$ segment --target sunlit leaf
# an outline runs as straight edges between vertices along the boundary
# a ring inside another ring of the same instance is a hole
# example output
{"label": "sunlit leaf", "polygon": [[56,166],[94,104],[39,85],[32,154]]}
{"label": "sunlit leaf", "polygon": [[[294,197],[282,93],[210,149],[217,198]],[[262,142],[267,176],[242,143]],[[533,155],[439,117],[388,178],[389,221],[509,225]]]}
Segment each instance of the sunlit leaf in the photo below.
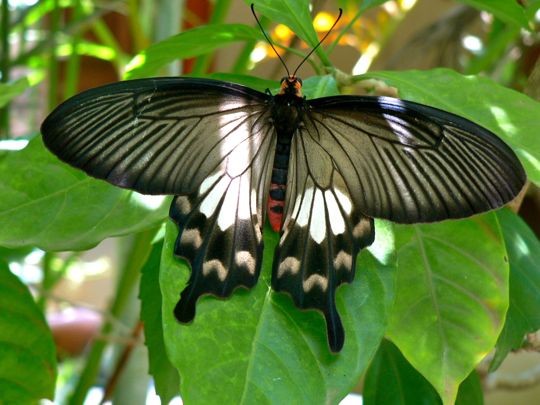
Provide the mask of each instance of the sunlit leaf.
{"label": "sunlit leaf", "polygon": [[10,153],[0,161],[0,193],[2,197],[0,201],[0,245],[8,247],[36,246],[46,250],[77,250],[91,247],[108,237],[128,234],[144,230],[157,225],[167,217],[169,203],[164,198],[145,196],[115,187],[103,181],[94,179],[62,162],[43,147],[41,137],[37,137],[23,150]]}
{"label": "sunlit leaf", "polygon": [[536,236],[523,220],[509,210],[502,210],[497,213],[504,236],[510,267],[510,304],[506,318],[506,322],[497,342],[495,356],[490,367],[493,371],[498,367],[510,351],[520,347],[526,334],[534,332],[540,329],[540,242]]}
{"label": "sunlit leaf", "polygon": [[22,78],[10,83],[0,83],[0,108],[4,106],[16,97],[20,95],[29,87],[29,83],[26,78]]}
{"label": "sunlit leaf", "polygon": [[508,266],[505,249],[495,215],[491,213],[465,220],[426,225],[400,226],[397,233],[399,269],[395,304],[391,314],[388,335],[408,360],[435,388],[446,404],[454,403],[459,385],[494,346],[503,325],[504,317],[508,307]]}
{"label": "sunlit leaf", "polygon": [[206,54],[230,44],[234,42],[250,40],[256,39],[260,39],[262,34],[257,30],[249,26],[238,24],[214,24],[194,28],[154,44],[136,55],[128,65],[125,75],[125,79],[130,79],[141,78],[156,75],[160,68],[174,61]]}

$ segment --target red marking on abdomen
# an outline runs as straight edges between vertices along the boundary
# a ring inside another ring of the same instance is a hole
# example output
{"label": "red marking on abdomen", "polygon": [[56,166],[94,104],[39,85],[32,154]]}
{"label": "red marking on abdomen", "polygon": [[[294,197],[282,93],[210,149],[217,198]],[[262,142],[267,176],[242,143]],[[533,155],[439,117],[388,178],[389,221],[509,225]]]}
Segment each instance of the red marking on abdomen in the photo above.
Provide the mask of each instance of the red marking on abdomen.
{"label": "red marking on abdomen", "polygon": [[[275,232],[280,232],[283,219],[283,209],[285,202],[280,200],[273,199],[269,192],[267,208],[268,216],[269,221],[272,228]],[[270,191],[276,189],[280,189],[285,190],[285,185],[281,185],[273,183],[270,186]]]}

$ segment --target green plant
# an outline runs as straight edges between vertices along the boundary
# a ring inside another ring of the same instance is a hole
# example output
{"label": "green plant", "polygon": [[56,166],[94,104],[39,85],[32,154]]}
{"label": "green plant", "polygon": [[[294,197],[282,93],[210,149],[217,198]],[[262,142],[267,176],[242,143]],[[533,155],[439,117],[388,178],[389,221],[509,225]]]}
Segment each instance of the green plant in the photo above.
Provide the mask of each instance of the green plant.
{"label": "green plant", "polygon": [[[347,334],[347,343],[339,356],[328,352],[323,319],[317,312],[299,312],[287,296],[270,291],[271,260],[279,236],[266,228],[262,277],[253,291],[238,290],[226,303],[207,296],[199,301],[195,323],[186,327],[175,322],[172,311],[189,276],[189,267],[171,254],[177,230],[167,219],[168,201],[150,200],[88,177],[60,162],[44,148],[38,135],[22,150],[0,154],[0,246],[0,309],[0,401],[22,403],[53,395],[56,378],[53,342],[41,315],[48,293],[78,256],[63,257],[52,252],[84,250],[111,236],[131,235],[109,316],[120,317],[134,288],[140,284],[141,314],[149,353],[150,371],[163,402],[180,393],[186,403],[338,403],[366,373],[364,392],[366,404],[416,402],[482,404],[481,382],[474,368],[494,347],[496,351],[490,367],[494,370],[511,350],[521,347],[524,335],[540,329],[540,243],[525,223],[508,209],[458,221],[449,221],[431,225],[398,226],[378,220],[375,243],[359,255],[355,283],[339,288],[337,302]],[[245,74],[251,62],[248,57],[263,35],[251,26],[223,23],[230,1],[217,1],[211,24],[191,29],[146,46],[152,36],[140,17],[151,2],[128,1],[137,52],[131,62],[101,18],[103,9],[88,1],[55,1],[40,1],[21,14],[2,35],[21,35],[49,12],[51,40],[42,41],[3,65],[0,104],[5,105],[29,86],[37,86],[45,70],[49,75],[49,108],[57,103],[58,70],[57,55],[68,55],[65,95],[73,94],[77,82],[80,54],[90,54],[108,60],[129,79],[158,75],[166,65],[178,59],[198,57],[193,73],[239,82],[262,91],[278,87],[278,83]],[[376,71],[350,76],[336,70],[327,51],[320,47],[310,61],[316,75],[304,81],[304,91],[309,99],[372,86],[396,89],[400,97],[441,108],[463,116],[495,132],[511,146],[524,164],[531,184],[540,185],[539,103],[506,85],[518,86],[521,80],[515,60],[505,58],[511,45],[521,41],[523,30],[530,29],[539,1],[530,1],[527,9],[506,0],[461,1],[491,13],[495,17],[483,53],[468,56],[462,70],[485,75],[466,76],[446,68],[398,71]],[[311,48],[318,43],[307,1],[256,0],[256,9],[270,21],[285,24]],[[8,268],[8,262],[19,262],[35,247],[47,252],[42,263],[43,280],[38,291],[40,308]],[[91,347],[70,397],[70,403],[82,403],[90,387],[95,384],[107,342],[99,339]],[[211,54],[235,41],[245,44],[230,73],[207,73]],[[339,2],[353,16],[348,20],[352,28],[359,17],[387,1],[365,0],[359,8],[352,0]],[[29,80],[9,81],[9,71],[19,65],[33,69]],[[61,9],[74,9],[74,19],[60,28]],[[374,40],[383,45],[391,36],[397,20]],[[92,31],[100,42],[87,41],[79,34],[83,26]],[[38,366],[19,359],[39,353],[41,362]],[[104,336],[115,330],[107,321],[101,331]],[[14,117],[1,123],[5,133]]]}

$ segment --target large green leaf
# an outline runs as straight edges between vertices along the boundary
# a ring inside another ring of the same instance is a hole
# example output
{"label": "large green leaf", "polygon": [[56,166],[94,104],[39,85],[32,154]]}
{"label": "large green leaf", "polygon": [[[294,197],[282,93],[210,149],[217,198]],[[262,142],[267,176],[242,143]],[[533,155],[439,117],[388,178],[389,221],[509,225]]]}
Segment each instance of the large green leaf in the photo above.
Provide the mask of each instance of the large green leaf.
{"label": "large green leaf", "polygon": [[521,26],[523,28],[529,29],[528,21],[525,8],[519,5],[518,1],[500,0],[458,0],[461,2],[469,5],[479,10],[488,11],[503,21]]}
{"label": "large green leaf", "polygon": [[271,403],[317,404],[336,403],[347,394],[357,382],[377,348],[384,332],[389,309],[393,301],[394,258],[392,233],[387,223],[377,222],[378,238],[371,250],[365,250],[359,255],[356,281],[337,290],[337,304],[346,332],[345,346],[340,354],[332,354],[328,347],[323,317],[317,311],[299,311],[287,295],[274,293],[270,287],[270,281],[273,252],[279,235],[267,229],[264,236],[266,243],[261,277],[256,287],[249,291],[243,289],[237,290],[227,301],[205,296],[198,301],[195,321],[189,325],[179,325],[173,317],[173,310],[186,283],[189,273],[189,267],[173,257],[174,240],[178,231],[173,224],[168,224],[160,274],[160,281],[163,297],[165,342],[172,361],[181,373],[181,395],[186,404],[234,404]]}
{"label": "large green leaf", "polygon": [[214,24],[194,28],[156,43],[136,55],[128,65],[125,75],[125,79],[133,79],[146,77],[155,75],[160,68],[176,60],[188,58],[206,54],[237,41],[241,41],[261,39],[261,34],[258,30],[248,26],[239,24]]}
{"label": "large green leaf", "polygon": [[[394,344],[387,340],[383,340],[369,368],[365,378],[363,393],[365,405],[441,405],[441,399],[435,390],[427,380],[411,366]],[[457,398],[456,405],[483,405],[483,395],[481,383],[477,372],[473,371],[460,386]]]}
{"label": "large green leaf", "polygon": [[8,247],[36,246],[46,250],[76,250],[91,247],[107,237],[116,236],[137,232],[155,226],[167,216],[168,202],[155,197],[144,196],[112,186],[103,181],[94,179],[60,161],[43,147],[41,136],[31,141],[25,149],[10,153],[0,161],[0,224],[0,245]]}
{"label": "large green leaf", "polygon": [[536,135],[540,133],[540,103],[519,92],[506,88],[489,79],[478,76],[463,76],[454,71],[447,69],[435,69],[426,71],[376,72],[365,74],[363,78],[377,78],[398,89],[401,98],[425,104],[455,113],[489,129],[508,143],[518,155],[526,170],[530,180],[540,186],[540,137]]}
{"label": "large green leaf", "polygon": [[149,361],[149,371],[154,380],[156,393],[159,395],[162,403],[167,404],[175,396],[179,394],[179,377],[178,372],[173,366],[168,358],[163,337],[162,318],[162,297],[159,285],[159,274],[161,255],[164,242],[160,241],[153,245],[151,253],[141,271],[142,275],[140,287],[139,297],[141,301],[141,319],[144,324],[145,343],[148,349]]}
{"label": "large green leaf", "polygon": [[523,220],[509,210],[502,210],[498,212],[498,216],[504,236],[510,267],[510,304],[506,318],[506,322],[497,342],[495,355],[490,370],[496,369],[510,351],[520,347],[526,334],[531,333],[540,329],[540,242],[532,231]]}
{"label": "large green leaf", "polygon": [[307,0],[297,0],[293,1],[287,0],[247,0],[244,2],[248,5],[254,2],[255,11],[264,15],[272,21],[277,23],[281,23],[287,26],[297,35],[312,47],[316,46],[318,42],[318,36],[313,26],[312,19],[309,8],[311,3]]}
{"label": "large green leaf", "polygon": [[499,229],[495,214],[491,213],[460,221],[450,221],[427,225],[400,226],[397,233],[399,266],[395,305],[390,318],[388,334],[408,360],[436,389],[446,405],[454,402],[459,385],[479,362],[494,346],[502,327],[505,314],[508,307],[508,266],[504,244]]}
{"label": "large green leaf", "polygon": [[10,272],[5,263],[0,262],[0,404],[24,404],[37,403],[38,399],[46,398],[53,399],[56,379],[56,359],[55,348],[51,333],[40,310],[35,303],[27,287],[23,284]]}

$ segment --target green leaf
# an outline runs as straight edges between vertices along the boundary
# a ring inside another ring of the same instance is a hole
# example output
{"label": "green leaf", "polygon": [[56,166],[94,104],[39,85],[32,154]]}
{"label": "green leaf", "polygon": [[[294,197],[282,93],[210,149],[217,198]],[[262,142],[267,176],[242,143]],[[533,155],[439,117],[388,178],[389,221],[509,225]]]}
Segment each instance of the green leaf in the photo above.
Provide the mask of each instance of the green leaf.
{"label": "green leaf", "polygon": [[337,304],[346,332],[344,351],[336,355],[329,352],[323,316],[315,311],[300,311],[294,306],[289,296],[272,292],[270,285],[273,252],[279,236],[268,229],[264,232],[265,248],[262,273],[258,283],[252,290],[239,289],[226,301],[207,296],[200,299],[197,305],[197,315],[191,325],[181,325],[174,319],[173,310],[189,276],[189,266],[173,257],[174,241],[178,231],[172,223],[168,223],[160,273],[160,281],[163,297],[163,315],[165,342],[172,362],[179,370],[181,377],[181,395],[186,403],[224,404],[281,403],[306,403],[315,404],[336,403],[347,394],[358,381],[378,346],[386,326],[387,316],[393,300],[394,261],[392,232],[389,223],[377,222],[378,237],[371,250],[365,250],[359,255],[356,279],[353,284],[338,288]]}
{"label": "green leaf", "polygon": [[272,89],[279,88],[279,82],[272,80],[262,79],[258,77],[249,75],[239,74],[223,73],[218,72],[205,75],[198,75],[195,77],[205,77],[213,79],[226,81],[241,84],[243,85],[259,91],[264,92],[268,89]]}
{"label": "green leaf", "polygon": [[304,94],[308,99],[317,98],[325,96],[329,96],[340,95],[339,90],[337,86],[337,83],[334,77],[330,75],[326,75],[324,76],[314,76],[304,80],[302,88]]}
{"label": "green leaf", "polygon": [[179,394],[179,376],[177,371],[168,359],[163,336],[162,319],[162,297],[159,285],[159,273],[161,256],[163,245],[163,241],[154,244],[149,257],[142,269],[142,274],[139,297],[141,301],[141,319],[144,324],[145,343],[148,349],[149,359],[149,371],[154,380],[156,392],[160,397],[162,403],[167,404],[175,396]]}
{"label": "green leaf", "polygon": [[5,404],[22,404],[33,403],[44,398],[53,399],[56,379],[56,359],[55,348],[51,333],[40,310],[34,301],[27,287],[15,276],[11,273],[5,263],[0,263],[0,403]]}
{"label": "green leaf", "polygon": [[400,226],[397,233],[399,266],[395,304],[389,322],[388,335],[412,365],[433,385],[446,404],[453,404],[460,383],[493,347],[503,325],[503,320],[508,307],[508,266],[504,244],[499,230],[495,214],[491,213],[465,220],[426,225]]}
{"label": "green leaf", "polygon": [[62,162],[44,148],[41,137],[37,137],[23,150],[10,153],[0,161],[0,193],[1,197],[0,202],[0,245],[7,247],[37,246],[45,250],[77,250],[94,246],[105,238],[138,232],[158,225],[167,215],[169,203],[161,198],[145,196],[112,186],[103,181],[94,179]]}
{"label": "green leaf", "polygon": [[261,39],[261,34],[258,30],[248,26],[240,24],[214,24],[194,28],[154,44],[144,50],[134,57],[128,65],[124,78],[129,79],[141,78],[155,75],[162,67],[176,60],[188,58],[206,54],[237,41],[256,40]]}
{"label": "green leaf", "polygon": [[455,405],[484,405],[484,397],[482,383],[480,376],[475,369],[460,385],[458,394]]}
{"label": "green leaf", "polygon": [[18,96],[22,94],[30,85],[26,77],[25,77],[10,83],[0,83],[0,108],[4,107],[7,104],[13,99]]}
{"label": "green leaf", "polygon": [[295,34],[306,42],[310,47],[315,47],[318,42],[318,36],[313,26],[311,13],[309,9],[310,3],[308,0],[297,0],[293,1],[287,0],[246,0],[245,2],[248,6],[253,2],[256,13],[261,13],[274,22],[283,24],[289,27]]}
{"label": "green leaf", "polygon": [[[431,384],[417,371],[411,365],[404,357],[396,346],[388,340],[383,340],[379,349],[366,374],[363,392],[365,405],[437,405],[441,404],[441,399]],[[481,382],[477,372],[473,371],[463,382],[459,387],[456,405],[483,405],[483,395]]]}
{"label": "green leaf", "polygon": [[522,28],[529,29],[529,25],[525,10],[517,1],[499,0],[458,0],[461,2],[469,5],[479,10],[491,13],[503,21],[521,26]]}
{"label": "green leaf", "polygon": [[497,213],[504,236],[510,267],[510,304],[503,330],[500,335],[496,345],[496,352],[490,367],[490,371],[495,370],[501,363],[510,351],[521,347],[525,334],[540,330],[540,242],[533,232],[521,218],[509,210],[501,210]]}
{"label": "green leaf", "polygon": [[519,157],[524,166],[531,181],[540,186],[540,139],[537,135],[540,131],[540,103],[516,91],[504,87],[489,79],[478,76],[463,76],[452,70],[446,69],[434,69],[425,71],[377,72],[369,73],[360,77],[365,78],[374,78],[382,80],[398,89],[401,98],[421,103],[442,109],[464,117],[491,130],[511,146]]}
{"label": "green leaf", "polygon": [[383,340],[379,349],[369,368],[365,378],[363,394],[365,405],[390,405],[397,404],[404,405],[408,404],[412,405],[423,404],[421,405],[440,404],[440,397],[430,383],[408,363],[399,350],[394,344],[387,340]]}

